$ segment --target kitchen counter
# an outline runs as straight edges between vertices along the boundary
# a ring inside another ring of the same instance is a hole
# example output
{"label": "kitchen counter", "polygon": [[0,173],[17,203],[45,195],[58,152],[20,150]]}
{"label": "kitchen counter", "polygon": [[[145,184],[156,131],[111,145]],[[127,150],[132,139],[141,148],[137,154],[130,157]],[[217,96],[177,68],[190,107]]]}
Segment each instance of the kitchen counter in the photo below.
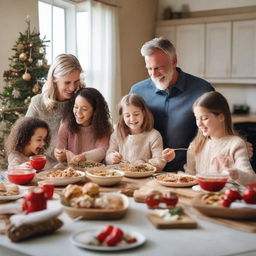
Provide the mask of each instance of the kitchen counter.
{"label": "kitchen counter", "polygon": [[[225,255],[256,255],[256,237],[254,233],[243,232],[202,220],[195,216],[191,216],[198,222],[198,229],[156,229],[146,217],[148,210],[145,204],[135,202],[131,197],[130,200],[130,206],[127,214],[122,220],[108,221],[88,221],[82,220],[75,222],[64,213],[59,217],[64,221],[64,226],[59,230],[53,234],[28,240],[18,243],[12,243],[6,236],[0,235],[0,255],[13,255],[54,256],[58,255],[65,256],[72,256],[99,255],[99,252],[91,251],[79,248],[71,243],[71,237],[73,233],[91,228],[97,228],[109,224],[116,225],[127,231],[137,231],[141,233],[146,237],[147,241],[143,246],[135,249],[107,254],[112,255],[118,255],[122,256],[129,255],[143,256],[152,255],[169,255],[182,256],[186,255],[195,256],[203,256],[207,254],[208,256]],[[49,200],[49,208],[58,207],[60,203],[58,200]]]}
{"label": "kitchen counter", "polygon": [[256,122],[256,114],[252,114],[238,115],[234,115],[233,113],[232,118],[233,123],[251,122]]}

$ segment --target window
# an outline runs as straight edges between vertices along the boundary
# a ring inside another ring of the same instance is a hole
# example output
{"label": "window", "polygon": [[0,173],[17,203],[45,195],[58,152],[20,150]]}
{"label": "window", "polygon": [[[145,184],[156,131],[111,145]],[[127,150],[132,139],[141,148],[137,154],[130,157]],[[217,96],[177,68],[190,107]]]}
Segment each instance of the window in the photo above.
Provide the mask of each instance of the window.
{"label": "window", "polygon": [[58,54],[66,52],[66,21],[65,23],[66,17],[66,12],[65,8],[55,5],[51,4],[52,1],[48,3],[47,1],[38,1],[39,24],[40,34],[41,38],[45,37],[45,39],[50,41],[46,50],[46,58],[50,65],[52,61]]}

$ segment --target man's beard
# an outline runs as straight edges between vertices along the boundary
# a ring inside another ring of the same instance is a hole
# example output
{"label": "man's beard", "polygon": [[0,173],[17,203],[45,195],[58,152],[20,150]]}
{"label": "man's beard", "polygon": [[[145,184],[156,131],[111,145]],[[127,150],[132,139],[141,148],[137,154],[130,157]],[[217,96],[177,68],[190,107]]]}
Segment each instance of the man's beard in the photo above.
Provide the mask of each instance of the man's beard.
{"label": "man's beard", "polygon": [[[158,89],[166,91],[164,90],[166,90],[170,87],[170,83],[173,77],[174,72],[172,71],[169,72],[164,75],[162,75],[156,78],[153,78],[151,77],[152,80]],[[164,77],[164,81],[163,82],[159,81]]]}

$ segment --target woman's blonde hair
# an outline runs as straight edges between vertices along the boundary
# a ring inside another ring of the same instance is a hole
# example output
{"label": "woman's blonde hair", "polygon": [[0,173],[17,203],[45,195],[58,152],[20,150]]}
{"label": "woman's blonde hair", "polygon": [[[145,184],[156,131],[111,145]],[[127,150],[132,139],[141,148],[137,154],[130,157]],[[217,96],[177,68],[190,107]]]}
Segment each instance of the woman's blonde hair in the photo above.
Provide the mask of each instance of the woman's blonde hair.
{"label": "woman's blonde hair", "polygon": [[[50,68],[48,72],[47,79],[42,89],[43,96],[46,107],[49,111],[55,107],[57,99],[57,87],[56,80],[72,72],[77,70],[81,72],[82,72],[82,68],[78,60],[74,55],[70,54],[59,54],[55,59]],[[84,86],[83,81],[82,83],[81,81],[79,88],[85,87]]]}
{"label": "woman's blonde hair", "polygon": [[141,109],[142,110],[144,114],[144,118],[143,123],[141,128],[141,132],[150,131],[153,129],[154,123],[154,119],[152,114],[148,108],[143,98],[140,96],[136,94],[128,94],[122,98],[119,104],[118,110],[119,116],[119,120],[117,125],[117,129],[118,137],[122,140],[124,140],[129,134],[130,133],[129,128],[125,123],[123,116],[123,110],[124,106],[132,105],[137,107]]}
{"label": "woman's blonde hair", "polygon": [[[196,107],[202,107],[206,109],[211,113],[217,116],[218,115],[223,114],[224,118],[224,124],[225,134],[228,135],[233,135],[237,134],[235,133],[233,128],[231,114],[228,103],[226,99],[221,93],[214,91],[206,93],[205,93],[196,100],[193,105],[193,109]],[[193,141],[193,150],[196,154],[197,153],[201,152],[202,148],[206,141],[207,141],[208,137],[204,136],[199,128],[196,136]]]}

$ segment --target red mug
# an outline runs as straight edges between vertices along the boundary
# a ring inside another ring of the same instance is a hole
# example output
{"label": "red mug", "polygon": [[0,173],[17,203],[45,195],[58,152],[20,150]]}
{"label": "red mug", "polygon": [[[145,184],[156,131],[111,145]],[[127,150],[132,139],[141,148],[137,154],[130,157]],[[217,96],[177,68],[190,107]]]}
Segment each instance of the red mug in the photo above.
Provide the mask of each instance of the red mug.
{"label": "red mug", "polygon": [[33,155],[35,156],[30,156],[29,158],[31,167],[36,170],[39,171],[40,171],[45,167],[46,161],[46,156],[44,155]]}

